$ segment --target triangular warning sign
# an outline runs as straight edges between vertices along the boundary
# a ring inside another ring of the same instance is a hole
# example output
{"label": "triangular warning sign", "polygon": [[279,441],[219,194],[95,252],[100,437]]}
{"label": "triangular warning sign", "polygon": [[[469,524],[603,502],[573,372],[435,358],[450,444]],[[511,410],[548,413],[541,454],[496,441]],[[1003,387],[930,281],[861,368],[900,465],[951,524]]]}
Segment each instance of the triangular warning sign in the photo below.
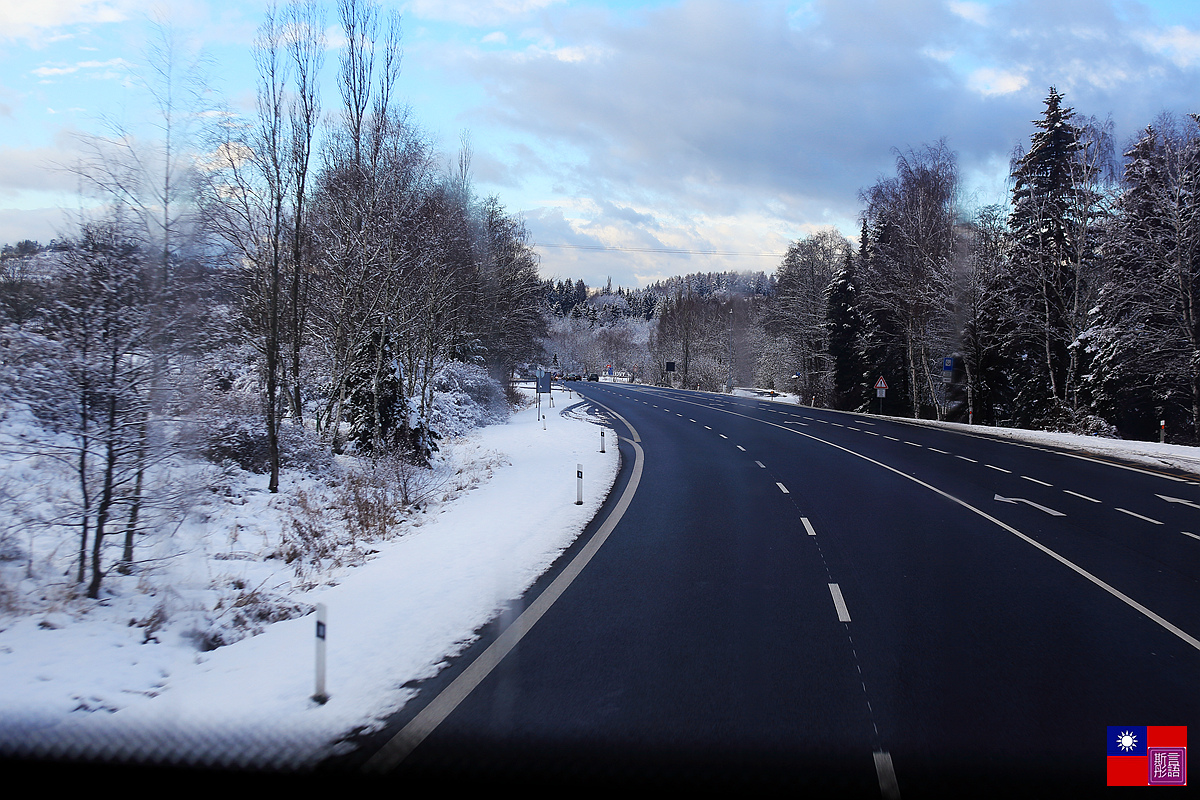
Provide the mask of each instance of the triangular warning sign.
{"label": "triangular warning sign", "polygon": [[874,385],[874,389],[887,389],[888,387],[886,381],[881,375]]}

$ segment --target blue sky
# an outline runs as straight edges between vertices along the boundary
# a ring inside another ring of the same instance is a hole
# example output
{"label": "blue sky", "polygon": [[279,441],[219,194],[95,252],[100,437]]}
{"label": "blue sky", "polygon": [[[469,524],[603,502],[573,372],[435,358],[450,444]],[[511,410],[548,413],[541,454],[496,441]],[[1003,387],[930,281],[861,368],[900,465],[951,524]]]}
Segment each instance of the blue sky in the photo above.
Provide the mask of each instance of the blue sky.
{"label": "blue sky", "polygon": [[[1200,4],[1159,0],[949,0],[582,2],[559,0],[416,0],[381,4],[402,12],[405,60],[397,93],[449,159],[455,158],[461,131],[470,130],[477,192],[498,195],[508,208],[523,215],[542,256],[543,275],[633,286],[687,271],[776,268],[779,259],[751,254],[783,252],[788,242],[827,225],[855,234],[860,190],[891,171],[896,149],[916,148],[944,137],[959,156],[968,205],[1003,201],[1006,165],[1014,146],[1027,142],[1049,86],[1055,85],[1080,115],[1112,116],[1121,145],[1165,110],[1180,115],[1200,110]],[[73,163],[77,133],[100,133],[109,119],[137,129],[153,117],[135,76],[144,69],[154,19],[166,19],[178,39],[208,57],[209,93],[248,113],[252,108],[255,77],[249,50],[266,2],[224,0],[0,0],[0,242],[51,238],[69,230],[61,208],[77,206],[75,178],[51,165]],[[331,51],[326,57],[324,109],[337,111],[335,5],[327,7]],[[603,253],[548,245],[627,248]],[[702,251],[688,255],[643,252],[655,249]]]}

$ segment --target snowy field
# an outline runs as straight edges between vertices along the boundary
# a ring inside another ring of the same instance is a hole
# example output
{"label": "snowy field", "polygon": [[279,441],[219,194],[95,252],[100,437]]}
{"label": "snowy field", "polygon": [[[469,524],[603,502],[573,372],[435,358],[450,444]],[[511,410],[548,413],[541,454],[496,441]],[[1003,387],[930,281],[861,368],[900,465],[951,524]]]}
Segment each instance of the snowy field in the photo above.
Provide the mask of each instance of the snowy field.
{"label": "snowy field", "polygon": [[[31,614],[0,614],[0,753],[7,756],[131,757],[196,765],[302,768],[331,753],[331,744],[349,731],[372,726],[415,694],[403,684],[429,677],[472,642],[478,630],[535,581],[594,517],[616,477],[619,457],[610,430],[607,453],[600,454],[600,429],[575,411],[562,414],[579,399],[557,391],[543,422],[532,407],[443,445],[436,472],[436,491],[387,538],[358,544],[355,556],[303,577],[277,556],[281,531],[317,513],[338,491],[307,472],[288,471],[277,496],[264,491],[267,477],[238,471],[221,492],[204,491],[173,533],[175,554],[162,568],[172,580],[112,576],[104,601],[63,603]],[[314,703],[314,605],[327,606],[327,704]],[[235,641],[207,651],[198,646],[196,628],[202,623]],[[256,624],[252,611],[259,606],[293,618]],[[582,464],[585,480],[584,505],[576,505],[576,464]],[[244,612],[239,624],[221,625],[220,615],[234,618]]]}

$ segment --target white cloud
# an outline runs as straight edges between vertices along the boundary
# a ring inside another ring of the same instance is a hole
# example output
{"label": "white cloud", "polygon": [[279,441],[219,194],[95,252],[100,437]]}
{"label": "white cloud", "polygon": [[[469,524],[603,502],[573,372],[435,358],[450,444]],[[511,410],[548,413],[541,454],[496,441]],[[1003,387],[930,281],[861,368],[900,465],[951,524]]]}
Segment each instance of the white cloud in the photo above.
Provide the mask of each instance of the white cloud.
{"label": "white cloud", "polygon": [[40,83],[50,83],[50,78],[84,72],[88,78],[111,79],[119,79],[127,77],[133,65],[120,57],[104,61],[84,61],[71,64],[45,65],[34,69],[30,73],[43,79]]}
{"label": "white cloud", "polygon": [[1149,49],[1167,57],[1180,68],[1188,68],[1200,63],[1200,32],[1180,26],[1175,26],[1164,30],[1143,32],[1139,38]]}
{"label": "white cloud", "polygon": [[967,87],[985,96],[993,96],[1010,94],[1024,89],[1028,84],[1028,80],[1025,74],[992,68],[980,68],[971,73],[967,80]]}
{"label": "white cloud", "polygon": [[989,16],[987,7],[983,4],[978,2],[970,2],[966,0],[951,0],[946,5],[952,13],[968,21],[981,25],[987,25]]}
{"label": "white cloud", "polygon": [[504,45],[508,43],[508,39],[505,33],[499,31],[495,31],[483,37],[481,41],[485,43]]}
{"label": "white cloud", "polygon": [[413,0],[406,9],[419,18],[449,22],[471,26],[482,26],[495,25],[539,11],[565,0]]}
{"label": "white cloud", "polygon": [[[0,39],[40,39],[48,31],[70,25],[121,22],[131,18],[138,10],[146,5],[146,0],[8,0],[0,3]],[[40,44],[62,38],[60,33],[36,42]]]}

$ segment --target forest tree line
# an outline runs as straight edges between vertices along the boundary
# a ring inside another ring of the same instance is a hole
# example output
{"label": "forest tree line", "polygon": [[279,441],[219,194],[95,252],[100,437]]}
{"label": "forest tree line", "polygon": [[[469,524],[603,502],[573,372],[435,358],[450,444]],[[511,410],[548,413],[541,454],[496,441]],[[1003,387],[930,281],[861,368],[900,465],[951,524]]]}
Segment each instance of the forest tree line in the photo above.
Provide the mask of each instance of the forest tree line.
{"label": "forest tree line", "polygon": [[[54,459],[74,475],[75,490],[61,523],[75,531],[74,580],[95,599],[109,570],[136,570],[135,546],[151,509],[171,506],[170,488],[155,478],[157,466],[183,452],[265,473],[269,492],[278,492],[281,467],[344,453],[396,462],[395,474],[410,475],[438,447],[432,404],[439,379],[476,384],[468,389],[486,395],[520,363],[535,359],[545,324],[538,262],[522,222],[493,197],[479,199],[472,190],[470,141],[464,134],[456,163],[448,164],[394,94],[401,61],[399,16],[388,16],[371,0],[340,0],[335,11],[345,42],[335,66],[340,97],[332,104],[318,91],[326,48],[323,4],[311,0],[270,8],[254,44],[257,86],[255,113],[242,115],[208,101],[204,76],[165,28],[147,56],[150,69],[141,77],[162,137],[149,142],[127,128],[85,138],[75,172],[95,203],[92,212],[49,248],[27,240],[0,252],[0,385],[9,401],[30,408],[43,433],[28,436],[28,452]],[[477,374],[446,368],[470,364]]]}
{"label": "forest tree line", "polygon": [[[1155,439],[1164,420],[1169,442],[1200,443],[1200,117],[1163,114],[1126,147],[1117,150],[1110,122],[1078,116],[1051,87],[1029,143],[1012,158],[1009,203],[965,210],[956,156],[944,142],[896,153],[895,172],[862,191],[862,222],[857,244],[829,229],[792,243],[774,275],[691,274],[663,288],[590,290],[580,281],[548,281],[544,286],[549,327],[547,356],[561,352],[591,369],[616,362],[616,369],[646,382],[712,390],[748,385],[794,392],[806,403],[847,410],[879,410],[873,386],[880,376],[889,386],[881,408],[888,414]],[[949,383],[942,380],[946,358],[954,359]]]}

